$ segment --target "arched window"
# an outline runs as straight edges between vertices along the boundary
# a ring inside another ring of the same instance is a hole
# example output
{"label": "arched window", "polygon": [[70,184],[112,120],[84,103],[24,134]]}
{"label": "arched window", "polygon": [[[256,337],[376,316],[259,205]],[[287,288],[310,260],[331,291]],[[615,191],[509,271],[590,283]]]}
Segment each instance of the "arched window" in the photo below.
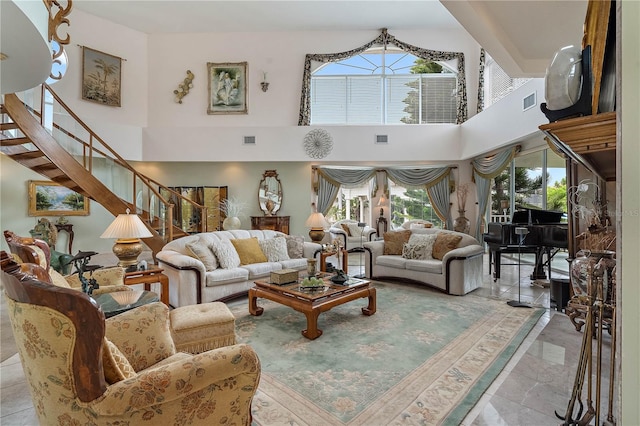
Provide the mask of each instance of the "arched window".
{"label": "arched window", "polygon": [[[364,124],[463,123],[467,118],[467,103],[464,56],[462,52],[443,52],[420,48],[400,41],[384,30],[376,39],[358,48],[349,51],[329,54],[307,54],[305,60],[299,120],[299,125],[322,124]],[[434,66],[439,72],[433,72]]]}
{"label": "arched window", "polygon": [[428,61],[394,47],[373,47],[362,53],[334,63],[323,64],[312,73],[311,82],[311,124],[404,124],[455,123],[457,108],[457,76],[450,64]]}

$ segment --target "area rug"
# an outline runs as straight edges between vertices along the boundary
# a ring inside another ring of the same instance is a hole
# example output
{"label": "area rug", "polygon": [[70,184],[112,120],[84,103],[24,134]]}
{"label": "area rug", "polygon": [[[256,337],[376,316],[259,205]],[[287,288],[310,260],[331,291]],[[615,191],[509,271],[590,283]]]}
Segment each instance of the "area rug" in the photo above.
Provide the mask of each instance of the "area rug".
{"label": "area rug", "polygon": [[257,352],[262,364],[262,377],[252,408],[254,425],[330,425],[459,424],[502,369],[545,310],[512,308],[504,302],[473,295],[450,296],[419,286],[374,282],[377,292],[377,312],[372,316],[363,316],[360,308],[366,306],[368,300],[360,299],[337,307],[319,316],[319,327],[325,333],[313,342],[300,335],[306,324],[304,315],[291,309],[260,298],[257,303],[265,309],[262,316],[254,317],[249,314],[247,306],[237,305],[233,307],[239,341],[250,344]]}

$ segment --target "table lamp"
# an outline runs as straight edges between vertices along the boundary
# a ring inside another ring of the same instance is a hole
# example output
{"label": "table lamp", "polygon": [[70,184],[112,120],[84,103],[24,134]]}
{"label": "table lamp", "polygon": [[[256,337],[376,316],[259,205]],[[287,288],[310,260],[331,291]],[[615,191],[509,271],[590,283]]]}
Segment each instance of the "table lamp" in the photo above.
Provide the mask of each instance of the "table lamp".
{"label": "table lamp", "polygon": [[384,216],[384,211],[383,207],[386,203],[386,199],[383,193],[379,199],[377,206],[380,207],[380,215],[381,217]]}
{"label": "table lamp", "polygon": [[99,238],[117,238],[112,250],[119,260],[118,265],[126,269],[133,269],[137,264],[137,258],[142,253],[143,247],[140,238],[154,237],[139,217],[135,214],[130,214],[130,210],[126,209],[126,214],[119,214]]}
{"label": "table lamp", "polygon": [[309,234],[310,238],[313,242],[320,243],[323,239],[325,235],[324,229],[326,228],[327,222],[323,214],[319,212],[313,212],[308,218],[305,223],[306,227],[310,228]]}

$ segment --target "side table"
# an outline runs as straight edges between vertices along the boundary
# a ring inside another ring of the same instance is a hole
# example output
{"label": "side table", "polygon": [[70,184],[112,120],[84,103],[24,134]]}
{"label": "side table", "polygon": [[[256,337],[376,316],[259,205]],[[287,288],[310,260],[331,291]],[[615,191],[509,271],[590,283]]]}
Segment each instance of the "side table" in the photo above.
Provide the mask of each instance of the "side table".
{"label": "side table", "polygon": [[163,268],[151,267],[148,270],[126,272],[124,278],[124,284],[127,285],[144,284],[145,291],[150,291],[151,283],[159,283],[161,286],[161,295],[160,300],[168,306],[169,306],[169,279],[163,272]]}
{"label": "side table", "polygon": [[[337,254],[335,251],[322,251],[320,254],[320,272],[326,272],[326,261],[327,257],[333,256]],[[343,249],[341,250],[342,258],[342,269],[346,274],[348,271],[348,254],[347,250]]]}

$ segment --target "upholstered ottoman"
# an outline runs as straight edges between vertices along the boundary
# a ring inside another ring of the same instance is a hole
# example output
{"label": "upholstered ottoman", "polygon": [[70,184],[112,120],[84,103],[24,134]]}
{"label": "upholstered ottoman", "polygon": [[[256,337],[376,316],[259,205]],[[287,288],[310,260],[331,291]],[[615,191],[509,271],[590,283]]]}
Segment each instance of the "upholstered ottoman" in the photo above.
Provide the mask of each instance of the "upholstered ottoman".
{"label": "upholstered ottoman", "polygon": [[212,302],[202,304],[179,307],[170,311],[170,319],[173,339],[175,343],[177,351],[195,354],[217,348],[236,344],[235,325],[235,318],[226,305],[221,302]]}

